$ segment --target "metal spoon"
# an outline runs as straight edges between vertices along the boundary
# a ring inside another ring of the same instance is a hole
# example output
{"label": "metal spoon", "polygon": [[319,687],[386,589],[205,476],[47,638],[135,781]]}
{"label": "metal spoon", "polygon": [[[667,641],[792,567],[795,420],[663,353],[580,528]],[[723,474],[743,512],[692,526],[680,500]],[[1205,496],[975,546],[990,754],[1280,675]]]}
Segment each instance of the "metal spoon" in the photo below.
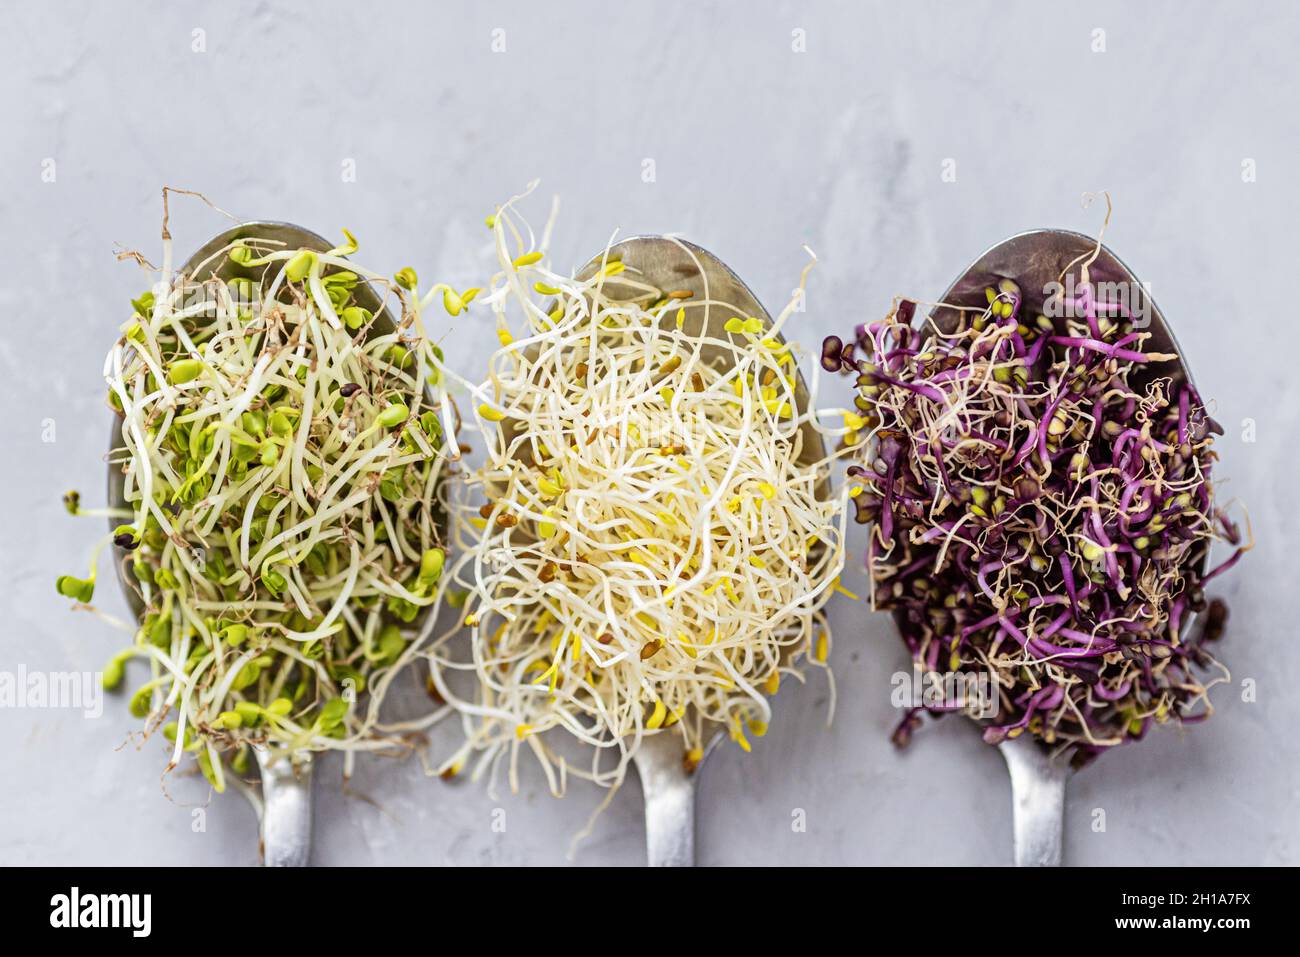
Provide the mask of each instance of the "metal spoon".
{"label": "metal spoon", "polygon": [[[310,854],[312,805],[312,761],[309,752],[288,757],[259,747],[254,751],[261,776],[262,802],[260,817],[260,841],[265,866],[306,866]],[[335,246],[314,232],[287,223],[252,221],[233,226],[209,240],[179,270],[193,280],[202,281],[212,277],[226,280],[240,276],[255,278],[258,271],[237,266],[223,257],[220,267],[214,270],[208,260],[221,249],[239,238],[253,238],[283,243],[286,248],[325,251]],[[380,296],[367,283],[358,283],[353,294],[358,303],[375,314],[378,333],[390,333],[395,326]],[[115,508],[125,507],[124,489],[125,478],[120,468],[108,468],[108,503]],[[137,618],[145,611],[128,577],[125,562],[117,561],[115,565],[121,588]],[[109,445],[110,455],[122,449],[119,420],[113,419]],[[203,275],[192,275],[202,266]],[[110,519],[110,528],[118,523]]]}
{"label": "metal spoon", "polygon": [[[683,328],[688,335],[699,335],[702,329],[708,337],[726,341],[725,322],[736,315],[761,318],[766,328],[772,326],[772,318],[741,279],[714,255],[691,243],[663,236],[632,237],[610,247],[609,258],[622,260],[630,277],[668,291],[690,291],[693,295],[680,304],[686,310]],[[688,771],[683,762],[682,739],[673,733],[647,733],[632,758],[641,779],[645,802],[648,862],[650,866],[695,866],[694,839],[695,772]],[[825,447],[819,432],[805,424],[802,461],[813,462],[825,458]],[[731,354],[727,349],[705,345],[700,352],[706,361],[726,361]],[[796,382],[795,399],[800,410],[807,408],[808,392],[801,374]],[[589,278],[605,258],[604,252],[592,260],[579,275]],[[612,298],[619,298],[618,276],[605,280],[604,289]],[[703,751],[706,759],[721,738],[720,730],[707,743]],[[663,323],[675,323],[677,309],[666,310]],[[708,301],[727,303],[733,309],[707,305]]]}
{"label": "metal spoon", "polygon": [[[1044,305],[1059,292],[1055,283],[1080,285],[1080,266],[1099,248],[1096,239],[1077,232],[1054,229],[1040,229],[1017,234],[987,249],[949,288],[940,301],[950,306],[983,310],[986,306],[985,289],[1005,278],[1018,283],[1026,308],[1036,313],[1045,313]],[[1012,786],[1014,863],[1018,866],[1058,866],[1061,862],[1065,790],[1072,769],[1027,735],[998,744],[1007,766]],[[1168,324],[1146,288],[1120,259],[1103,244],[1087,268],[1091,284],[1115,284],[1112,288],[1126,292],[1129,311],[1136,318],[1135,326],[1152,334],[1145,344],[1148,351],[1178,354],[1177,362],[1157,364],[1146,373],[1136,372],[1132,379],[1136,385],[1156,376],[1172,379],[1173,384],[1192,383],[1190,371]],[[929,316],[942,329],[952,329],[960,315],[958,309],[940,305]],[[1199,555],[1199,566],[1203,573],[1209,551]],[[1187,627],[1192,628],[1194,616],[1189,616]]]}

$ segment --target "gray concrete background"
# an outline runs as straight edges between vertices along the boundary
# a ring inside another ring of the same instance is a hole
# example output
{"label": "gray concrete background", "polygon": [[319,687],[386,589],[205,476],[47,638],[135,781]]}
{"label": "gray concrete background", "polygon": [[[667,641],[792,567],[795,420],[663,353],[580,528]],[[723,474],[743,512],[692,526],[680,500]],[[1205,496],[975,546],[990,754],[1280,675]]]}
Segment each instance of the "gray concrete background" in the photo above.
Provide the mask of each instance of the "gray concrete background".
{"label": "gray concrete background", "polygon": [[[1296,563],[1297,388],[1294,304],[1299,22],[1294,4],[712,3],[93,4],[5,2],[0,115],[2,502],[0,669],[97,670],[118,639],[53,593],[55,575],[78,569],[101,526],[64,515],[59,493],[75,485],[97,500],[107,422],[99,366],[140,274],[113,258],[116,242],[156,254],[162,184],[200,189],[240,217],[294,220],[332,236],[345,224],[362,237],[365,263],[471,285],[490,263],[482,215],[534,177],[544,184],[530,211],[541,221],[551,193],[562,195],[555,261],[579,263],[614,231],[677,231],[722,255],[771,306],[790,294],[808,244],[820,255],[806,315],[792,331],[807,345],[885,310],[894,293],[935,296],[982,248],[1019,229],[1049,225],[1096,231],[1101,212],[1080,207],[1082,192],[1109,188],[1117,205],[1107,242],[1152,284],[1228,434],[1221,443],[1223,493],[1249,503],[1259,548],[1215,589],[1234,609],[1223,652],[1237,680],[1254,679],[1258,698],[1245,703],[1239,685],[1218,688],[1215,719],[1111,754],[1070,783],[1064,853],[1071,864],[1293,863],[1300,859]],[[833,610],[839,713],[826,730],[824,683],[782,690],[771,731],[750,756],[723,746],[700,773],[699,858],[705,864],[1007,863],[1010,853],[1009,791],[1000,757],[957,719],[928,728],[904,755],[890,747],[889,678],[907,659],[887,620],[844,600]],[[68,711],[0,710],[0,863],[254,863],[254,814],[234,793],[210,803],[206,833],[193,833],[188,805],[204,797],[194,780],[160,780],[163,746],[129,737],[138,724],[113,697],[98,721]],[[425,778],[417,761],[364,760],[346,792],[330,759],[318,780],[317,863],[555,864],[603,794],[578,782],[557,802],[529,766],[519,796]],[[639,784],[630,779],[577,855],[577,864],[638,864],[643,852]],[[490,327],[480,314],[449,322],[447,353],[466,374],[481,364]],[[172,212],[179,257],[224,225],[213,212],[183,201]],[[448,723],[433,738],[441,756],[460,733]],[[108,580],[99,591],[110,611],[125,610]],[[792,810],[806,811],[807,833],[791,832]],[[504,835],[489,827],[496,807],[507,811]],[[957,182],[941,181],[944,160],[956,160]],[[496,28],[505,30],[506,53],[490,50]],[[642,182],[643,160],[655,161],[655,182]],[[863,582],[856,556],[846,583]]]}

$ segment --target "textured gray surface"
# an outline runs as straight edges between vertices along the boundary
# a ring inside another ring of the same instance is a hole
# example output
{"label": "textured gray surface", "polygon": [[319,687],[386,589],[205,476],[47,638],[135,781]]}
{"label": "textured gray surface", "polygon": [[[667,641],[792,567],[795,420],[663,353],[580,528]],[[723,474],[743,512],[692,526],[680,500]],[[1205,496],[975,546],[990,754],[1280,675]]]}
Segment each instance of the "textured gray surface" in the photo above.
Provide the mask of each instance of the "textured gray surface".
{"label": "textured gray surface", "polygon": [[[1243,702],[1239,684],[1218,689],[1216,719],[1184,733],[1172,729],[1104,759],[1070,783],[1065,855],[1070,863],[1296,863],[1300,856],[1296,559],[1297,388],[1291,287],[1300,131],[1295,115],[1300,29],[1294,4],[808,4],[381,4],[314,3],[295,13],[233,1],[196,12],[181,4],[5,3],[0,197],[3,520],[0,669],[98,669],[117,639],[53,594],[55,575],[77,569],[100,526],[64,515],[58,493],[73,485],[97,496],[106,419],[99,376],[102,354],[140,277],[113,257],[116,242],[156,253],[162,183],[201,189],[241,217],[293,220],[330,235],[346,224],[364,240],[367,263],[472,284],[489,264],[482,215],[534,177],[563,198],[555,261],[579,263],[612,232],[678,231],[726,258],[770,306],[790,294],[808,243],[821,257],[799,334],[806,344],[883,311],[894,293],[934,295],[985,246],[1021,228],[1050,225],[1095,231],[1100,212],[1080,208],[1081,192],[1109,188],[1118,204],[1107,242],[1152,285],[1222,423],[1224,494],[1248,501],[1260,545],[1217,589],[1234,607],[1224,652],[1236,678],[1257,681],[1257,701]],[[903,756],[890,748],[889,676],[906,662],[888,621],[846,600],[834,608],[837,721],[825,729],[825,684],[782,690],[771,732],[749,756],[723,746],[701,772],[698,852],[703,863],[1004,863],[1010,856],[1009,790],[1000,757],[963,722],[930,727]],[[0,863],[253,863],[255,818],[236,794],[212,801],[200,834],[186,805],[204,796],[193,780],[160,781],[162,746],[129,739],[136,723],[114,697],[97,721],[63,710],[0,710]],[[530,767],[518,796],[425,778],[418,762],[362,761],[347,792],[328,758],[319,771],[316,861],[323,863],[556,863],[602,795],[578,783],[557,802]],[[633,779],[613,800],[576,862],[636,864],[644,851],[639,788]],[[487,322],[473,316],[452,322],[447,352],[466,373],[483,359]],[[172,215],[180,256],[223,225],[211,211],[184,203]],[[444,724],[433,743],[440,756],[459,733]],[[505,30],[506,53],[490,51],[495,28]],[[956,160],[956,183],[941,180],[944,160]],[[505,808],[506,832],[492,830],[494,808]],[[795,808],[806,811],[807,832],[791,829]],[[1255,421],[1256,442],[1242,441],[1244,419]],[[1256,163],[1257,181],[1243,183],[1244,160]],[[655,182],[643,182],[643,160],[654,159]],[[123,610],[109,586],[104,605]]]}

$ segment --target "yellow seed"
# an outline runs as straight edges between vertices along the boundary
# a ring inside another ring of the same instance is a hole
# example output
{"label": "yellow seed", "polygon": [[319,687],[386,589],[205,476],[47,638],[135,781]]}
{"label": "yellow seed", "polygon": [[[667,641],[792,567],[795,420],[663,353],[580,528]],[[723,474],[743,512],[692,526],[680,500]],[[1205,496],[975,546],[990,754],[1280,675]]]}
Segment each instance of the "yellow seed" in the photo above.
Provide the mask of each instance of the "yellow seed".
{"label": "yellow seed", "polygon": [[764,684],[764,690],[770,696],[778,693],[780,682],[780,676],[779,671],[774,671],[766,680]]}
{"label": "yellow seed", "polygon": [[761,320],[755,317],[752,317],[745,320],[742,327],[744,332],[755,335],[760,334],[764,328]]}
{"label": "yellow seed", "polygon": [[534,726],[526,724],[518,724],[515,729],[516,737],[521,740],[534,730]]}
{"label": "yellow seed", "polygon": [[849,497],[855,498],[861,495],[865,490],[863,486],[856,485],[849,488]]}
{"label": "yellow seed", "polygon": [[478,406],[478,411],[481,417],[490,421],[498,422],[506,419],[506,414],[502,411],[496,409],[485,403]]}
{"label": "yellow seed", "polygon": [[679,331],[683,329],[685,320],[685,311],[684,307],[678,310],[676,317],[676,327]]}
{"label": "yellow seed", "polygon": [[818,635],[815,648],[815,660],[821,663],[825,663],[828,655],[828,641],[825,633],[823,632]]}
{"label": "yellow seed", "polygon": [[838,577],[834,579],[832,587],[834,591],[841,593],[853,600],[859,600],[859,596],[856,594],[843,587],[840,582],[840,578]]}
{"label": "yellow seed", "polygon": [[666,405],[670,405],[675,394],[673,389],[669,387],[662,388],[659,393],[661,399]]}
{"label": "yellow seed", "polygon": [[724,330],[729,333],[739,333],[743,331],[745,322],[738,317],[732,317],[725,322],[724,326]]}
{"label": "yellow seed", "polygon": [[684,756],[683,761],[683,765],[686,772],[690,773],[694,771],[702,760],[704,755],[701,748],[696,747],[688,750]]}
{"label": "yellow seed", "polygon": [[554,498],[560,495],[563,490],[563,488],[547,478],[541,478],[537,483],[539,492],[546,497]]}
{"label": "yellow seed", "polygon": [[543,257],[543,253],[539,251],[534,251],[520,256],[513,260],[513,266],[516,268],[522,268],[539,262]]}
{"label": "yellow seed", "polygon": [[766,564],[758,555],[752,555],[747,559],[752,566],[760,568],[766,568]]}
{"label": "yellow seed", "polygon": [[656,699],[652,714],[646,724],[647,729],[652,730],[660,728],[663,723],[667,713],[666,707],[661,699]]}
{"label": "yellow seed", "polygon": [[758,487],[764,498],[769,501],[773,500],[776,494],[775,486],[765,481],[759,483]]}
{"label": "yellow seed", "polygon": [[[549,539],[555,535],[557,530],[556,523],[552,520],[543,520],[538,523],[538,532],[541,537]],[[554,508],[548,507],[542,513],[549,519],[554,519],[558,514]]]}
{"label": "yellow seed", "polygon": [[557,287],[551,286],[539,280],[534,283],[534,290],[541,294],[551,296],[557,295],[562,291]]}
{"label": "yellow seed", "polygon": [[[557,663],[551,662],[533,682],[534,685],[539,685],[551,681],[558,673],[558,668]],[[547,661],[546,659],[542,659],[532,664],[525,670],[525,674],[535,670]],[[554,687],[552,684],[552,691]]]}
{"label": "yellow seed", "polygon": [[507,328],[502,327],[497,330],[497,338],[502,346],[508,346],[515,340]]}
{"label": "yellow seed", "polygon": [[609,262],[602,268],[602,274],[607,277],[615,276],[621,274],[625,269],[625,265],[620,261]]}
{"label": "yellow seed", "polygon": [[758,737],[763,737],[767,732],[768,726],[766,722],[755,720],[750,720],[747,724],[751,733]]}
{"label": "yellow seed", "polygon": [[485,225],[489,228],[495,228],[497,220],[497,218],[495,214],[485,217],[484,221]]}
{"label": "yellow seed", "polygon": [[478,625],[480,617],[477,613],[471,613],[465,617],[465,625],[469,627],[474,627]]}

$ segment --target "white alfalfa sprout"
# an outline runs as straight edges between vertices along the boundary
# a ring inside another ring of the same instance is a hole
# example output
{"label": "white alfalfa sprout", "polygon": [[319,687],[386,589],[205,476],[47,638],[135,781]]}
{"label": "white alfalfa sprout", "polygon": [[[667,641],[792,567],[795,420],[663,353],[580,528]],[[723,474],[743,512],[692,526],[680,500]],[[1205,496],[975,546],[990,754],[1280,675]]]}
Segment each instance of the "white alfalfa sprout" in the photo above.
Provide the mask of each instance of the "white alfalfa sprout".
{"label": "white alfalfa sprout", "polygon": [[[429,646],[431,672],[438,691],[461,711],[467,741],[439,770],[454,775],[477,752],[477,775],[508,757],[510,786],[517,787],[518,754],[525,745],[536,755],[557,795],[570,774],[616,788],[645,735],[678,734],[687,767],[697,763],[714,732],[723,729],[743,749],[767,730],[772,696],[783,676],[802,680],[801,663],[825,668],[830,638],[822,607],[838,586],[844,562],[844,508],[828,490],[831,462],[844,451],[802,462],[807,427],[833,438],[845,432],[821,426],[813,397],[798,393],[797,356],[775,336],[799,304],[794,299],[770,327],[725,302],[652,287],[607,252],[592,278],[581,280],[555,273],[516,223],[512,199],[491,218],[500,268],[482,301],[496,314],[499,343],[481,383],[466,383],[487,448],[485,462],[470,475],[453,523],[458,557],[453,577],[467,592],[462,621],[471,627],[467,653],[453,630]],[[685,310],[726,314],[725,334],[687,331]],[[589,763],[575,767],[557,749],[567,736],[590,747]],[[473,696],[457,696],[448,677],[467,670],[478,678]],[[618,300],[605,287],[617,275]]]}

